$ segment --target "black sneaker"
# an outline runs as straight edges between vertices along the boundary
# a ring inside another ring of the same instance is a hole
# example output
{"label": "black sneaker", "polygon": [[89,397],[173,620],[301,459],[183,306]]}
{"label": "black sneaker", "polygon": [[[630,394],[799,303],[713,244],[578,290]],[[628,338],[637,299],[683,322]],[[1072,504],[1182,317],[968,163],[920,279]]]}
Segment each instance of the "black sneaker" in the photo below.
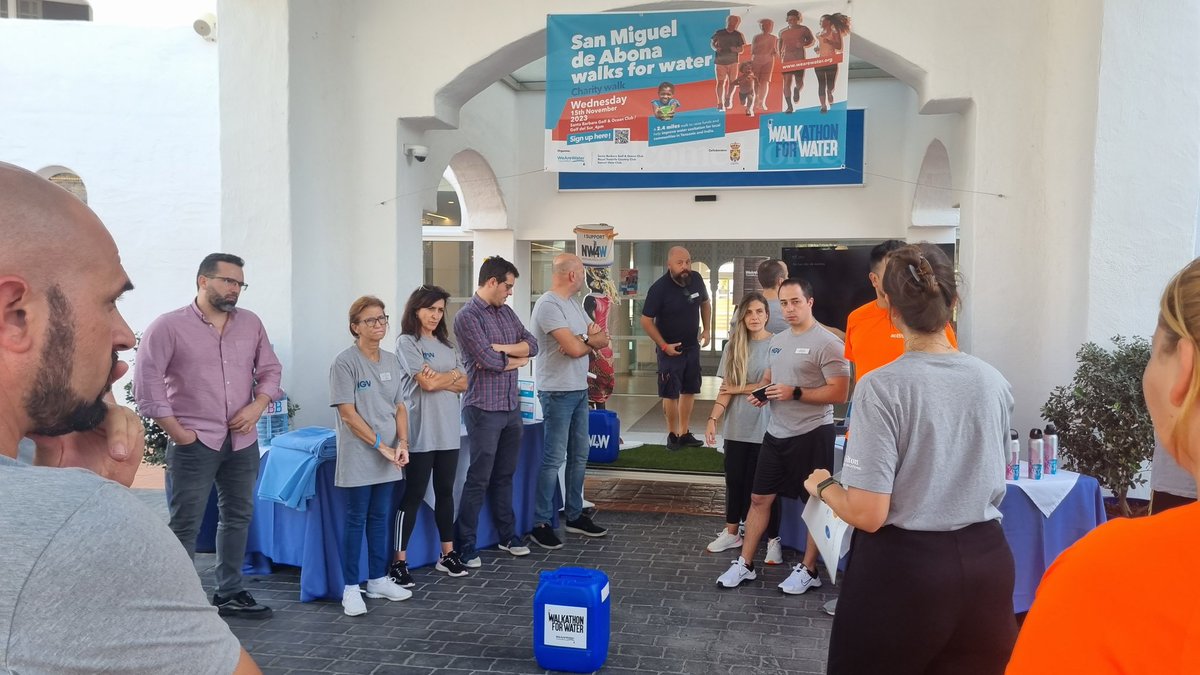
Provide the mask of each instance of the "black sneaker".
{"label": "black sneaker", "polygon": [[249,592],[244,590],[232,596],[226,597],[214,593],[212,604],[218,608],[219,615],[223,617],[235,617],[249,619],[266,619],[272,617],[272,610],[268,607],[257,603]]}
{"label": "black sneaker", "polygon": [[684,447],[701,447],[705,444],[701,440],[697,438],[689,431],[684,434],[679,436],[678,439],[679,444]]}
{"label": "black sneaker", "polygon": [[553,550],[559,549],[563,547],[563,543],[557,536],[554,530],[547,524],[541,524],[534,527],[530,535],[531,540],[536,544],[544,549]]}
{"label": "black sneaker", "polygon": [[601,527],[593,523],[592,519],[582,514],[580,517],[572,521],[568,521],[565,526],[566,531],[579,534],[590,537],[601,537],[607,534],[607,529]]}
{"label": "black sneaker", "polygon": [[668,451],[675,451],[680,450],[683,446],[680,441],[680,437],[673,433],[669,433],[667,438],[666,447]]}
{"label": "black sneaker", "polygon": [[388,577],[396,584],[404,588],[411,588],[415,586],[415,582],[407,566],[406,561],[395,561],[389,566],[388,573]]}
{"label": "black sneaker", "polygon": [[435,570],[446,573],[449,577],[459,577],[466,576],[468,573],[465,566],[454,551],[452,551],[443,555],[435,565]]}

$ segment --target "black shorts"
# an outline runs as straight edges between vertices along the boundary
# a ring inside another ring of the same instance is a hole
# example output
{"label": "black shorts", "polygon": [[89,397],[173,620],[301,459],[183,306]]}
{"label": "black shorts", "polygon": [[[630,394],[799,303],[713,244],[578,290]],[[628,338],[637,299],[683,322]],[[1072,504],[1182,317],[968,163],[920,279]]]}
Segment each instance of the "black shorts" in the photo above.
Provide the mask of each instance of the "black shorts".
{"label": "black shorts", "polygon": [[681,347],[682,353],[675,357],[668,356],[660,349],[656,349],[658,372],[658,392],[660,398],[673,400],[679,398],[681,394],[698,394],[701,389],[700,351],[698,345],[688,347]]}
{"label": "black shorts", "polygon": [[780,439],[766,433],[761,446],[752,491],[755,495],[776,495],[807,500],[808,494],[803,485],[808,476],[816,469],[832,470],[835,433],[833,424],[826,424],[802,435]]}

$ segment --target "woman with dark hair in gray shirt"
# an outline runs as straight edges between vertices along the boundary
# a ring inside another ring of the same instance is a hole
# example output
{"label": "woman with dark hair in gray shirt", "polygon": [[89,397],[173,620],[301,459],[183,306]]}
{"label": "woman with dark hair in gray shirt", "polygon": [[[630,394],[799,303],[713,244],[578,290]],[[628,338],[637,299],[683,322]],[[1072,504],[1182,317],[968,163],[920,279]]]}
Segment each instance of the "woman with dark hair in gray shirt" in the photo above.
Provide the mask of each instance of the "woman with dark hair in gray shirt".
{"label": "woman with dark hair in gray shirt", "polygon": [[854,442],[848,446],[840,484],[819,468],[804,483],[809,494],[821,499],[856,530],[830,639],[827,673],[970,673],[977,675],[1003,672],[1017,635],[1012,603],[1014,561],[1000,525],[999,505],[1005,495],[1004,454],[1013,403],[1010,385],[994,367],[951,346],[944,330],[959,299],[952,264],[936,245],[925,244],[898,249],[888,258],[882,283],[894,325],[904,336],[906,350],[900,358],[863,376],[853,393]]}

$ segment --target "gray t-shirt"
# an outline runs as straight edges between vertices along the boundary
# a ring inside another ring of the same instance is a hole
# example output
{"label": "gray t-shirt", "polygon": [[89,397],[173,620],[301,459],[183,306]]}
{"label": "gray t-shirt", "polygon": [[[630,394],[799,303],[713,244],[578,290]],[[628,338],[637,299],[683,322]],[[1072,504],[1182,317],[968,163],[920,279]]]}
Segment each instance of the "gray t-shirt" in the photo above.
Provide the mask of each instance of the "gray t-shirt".
{"label": "gray t-shirt", "polygon": [[1013,403],[1011,386],[997,370],[980,359],[963,353],[935,354],[912,352],[864,376],[856,386],[853,398],[853,440],[848,444],[842,472],[843,485],[892,496],[886,523],[911,531],[953,531],[975,523],[1001,519],[999,506],[1005,495],[1005,455]]}
{"label": "gray t-shirt", "polygon": [[765,327],[767,331],[776,334],[789,330],[790,326],[783,317],[782,307],[780,301],[776,298],[772,298],[767,300],[769,315],[768,321]]}
{"label": "gray t-shirt", "polygon": [[[732,395],[723,419],[724,426],[722,433],[724,439],[752,443],[761,443],[767,428],[770,415],[768,406],[757,408],[747,402],[745,394]],[[747,364],[746,385],[761,381],[763,374],[767,367],[771,338],[759,340],[750,340],[747,346]],[[729,354],[728,343],[716,371],[716,377],[725,378]]]}
{"label": "gray t-shirt", "polygon": [[406,402],[409,425],[409,448],[411,453],[456,449],[461,447],[459,394],[447,390],[425,391],[418,384],[416,377],[427,363],[435,371],[441,373],[457,370],[466,374],[457,351],[432,337],[405,335],[401,334],[397,340],[397,355],[402,369],[402,395]]}
{"label": "gray t-shirt", "polygon": [[[850,366],[844,355],[844,342],[815,322],[812,327],[797,335],[790,329],[772,337],[770,344],[769,366],[773,383],[810,388],[825,386],[831,378],[850,377]],[[770,401],[771,416],[766,432],[777,438],[789,438],[807,433],[823,425],[833,423],[833,406],[829,404],[814,404],[799,400]]]}
{"label": "gray t-shirt", "polygon": [[1181,497],[1195,499],[1197,495],[1197,489],[1195,480],[1191,475],[1184,471],[1156,438],[1151,470],[1151,489],[1155,491],[1164,492]]}
{"label": "gray t-shirt", "polygon": [[31,675],[41,673],[232,673],[240,657],[240,645],[206,597],[191,561],[165,523],[122,486],[83,470],[31,467],[0,455],[0,671]]}
{"label": "gray t-shirt", "polygon": [[[379,363],[374,362],[365,357],[356,345],[351,345],[336,357],[330,369],[330,405],[353,404],[358,414],[381,439],[381,443],[394,448],[397,442],[396,415],[397,406],[403,402],[401,385],[403,369],[395,354],[381,349]],[[337,449],[335,485],[339,487],[356,487],[400,480],[404,475],[374,447],[358,438],[348,426],[342,422],[340,415],[336,415]]]}
{"label": "gray t-shirt", "polygon": [[537,300],[531,314],[532,332],[538,341],[535,376],[538,391],[577,391],[587,389],[588,357],[569,357],[559,351],[559,343],[550,333],[555,329],[566,328],[574,335],[586,334],[589,321],[581,306],[573,297],[564,299],[549,290]]}

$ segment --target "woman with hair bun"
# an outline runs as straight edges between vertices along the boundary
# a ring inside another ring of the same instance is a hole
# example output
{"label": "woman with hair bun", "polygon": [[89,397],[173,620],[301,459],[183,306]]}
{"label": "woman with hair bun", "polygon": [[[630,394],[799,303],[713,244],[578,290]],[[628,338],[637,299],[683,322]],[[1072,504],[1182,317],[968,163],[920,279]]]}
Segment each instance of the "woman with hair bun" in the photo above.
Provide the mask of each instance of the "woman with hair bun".
{"label": "woman with hair bun", "polygon": [[848,447],[840,483],[824,470],[815,470],[804,484],[809,494],[825,501],[838,516],[856,529],[832,630],[827,673],[971,673],[977,675],[1003,672],[1017,634],[1012,602],[1015,563],[1000,525],[999,506],[1005,494],[1005,450],[1013,403],[1010,385],[996,369],[977,358],[960,352],[947,340],[945,328],[960,298],[951,260],[935,245],[923,244],[899,248],[889,256],[882,283],[892,320],[906,342],[902,357],[865,375],[853,391],[854,442]]}

